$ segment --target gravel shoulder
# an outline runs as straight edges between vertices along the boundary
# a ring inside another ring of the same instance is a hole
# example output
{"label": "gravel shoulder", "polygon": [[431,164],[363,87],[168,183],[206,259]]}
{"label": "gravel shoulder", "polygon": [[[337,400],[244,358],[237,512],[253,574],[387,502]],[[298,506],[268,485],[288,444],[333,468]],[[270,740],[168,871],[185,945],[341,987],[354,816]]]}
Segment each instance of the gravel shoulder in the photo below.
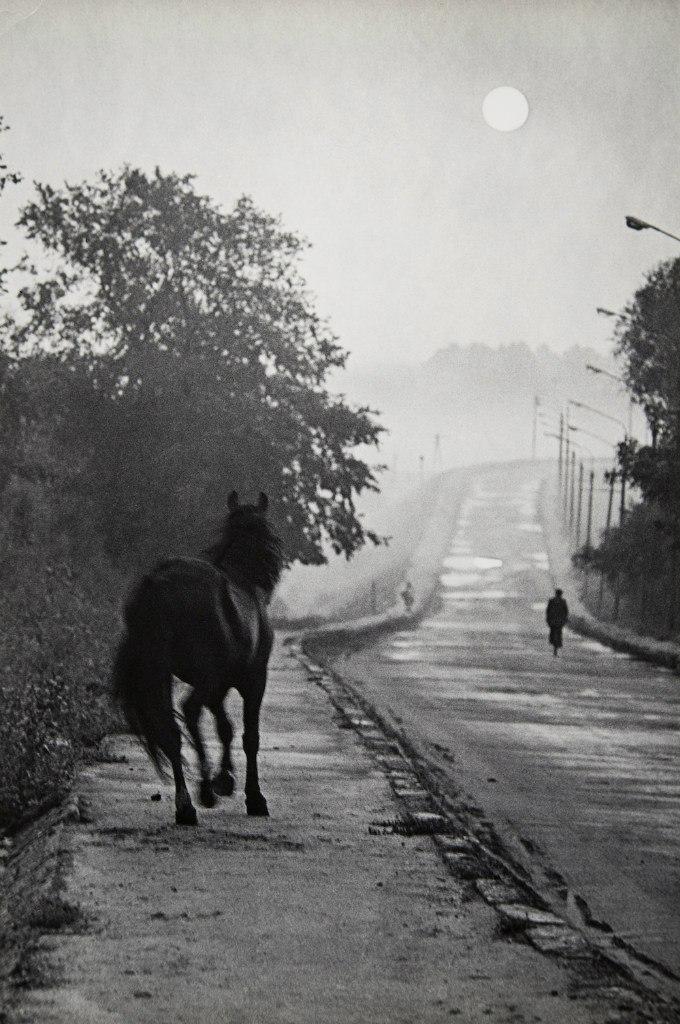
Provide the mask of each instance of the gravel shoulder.
{"label": "gravel shoulder", "polygon": [[39,1024],[130,1024],[238,1022],[412,1022],[416,1021],[589,1022],[651,1020],[635,993],[584,967],[577,958],[546,955],[524,941],[520,929],[499,925],[499,916],[430,836],[393,826],[403,820],[403,798],[397,799],[384,741],[363,733],[330,701],[316,672],[302,666],[290,648],[277,644],[263,713],[261,775],[272,813],[271,819],[248,819],[241,794],[202,814],[197,829],[175,827],[171,788],[157,781],[144,755],[127,736],[110,741],[108,760],[83,770],[76,786],[82,818],[60,828],[61,902],[75,911],[48,927],[37,925],[6,1020]]}

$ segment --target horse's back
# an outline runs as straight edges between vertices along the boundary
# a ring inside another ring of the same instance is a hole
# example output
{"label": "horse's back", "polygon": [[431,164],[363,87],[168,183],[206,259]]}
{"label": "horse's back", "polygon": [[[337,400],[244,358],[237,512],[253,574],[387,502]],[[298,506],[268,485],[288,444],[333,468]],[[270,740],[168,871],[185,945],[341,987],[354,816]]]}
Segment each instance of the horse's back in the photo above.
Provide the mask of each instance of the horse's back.
{"label": "horse's back", "polygon": [[247,665],[262,656],[264,647],[269,654],[271,635],[266,608],[254,589],[239,584],[206,560],[198,558],[179,558],[159,563],[145,578],[147,589],[153,596],[155,618],[170,638],[178,656],[196,657],[198,651],[210,651],[211,657],[224,663],[225,668],[234,664]]}

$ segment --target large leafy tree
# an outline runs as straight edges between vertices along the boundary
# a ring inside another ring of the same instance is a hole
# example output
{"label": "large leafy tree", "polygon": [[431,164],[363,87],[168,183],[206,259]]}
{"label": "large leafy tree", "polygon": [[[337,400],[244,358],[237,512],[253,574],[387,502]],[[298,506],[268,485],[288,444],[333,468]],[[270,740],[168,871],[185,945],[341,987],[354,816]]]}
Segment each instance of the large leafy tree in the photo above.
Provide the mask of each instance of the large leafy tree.
{"label": "large leafy tree", "polygon": [[630,600],[635,603],[643,594],[643,605],[649,605],[656,587],[660,606],[664,606],[662,629],[673,634],[680,619],[680,258],[662,263],[648,274],[643,283],[618,317],[615,334],[616,351],[622,362],[626,384],[645,412],[651,432],[651,443],[643,446],[631,438],[618,446],[619,474],[639,487],[643,500],[619,530],[613,530],[596,553],[596,558],[618,588],[622,579]]}
{"label": "large leafy tree", "polygon": [[627,384],[647,415],[654,443],[674,437],[678,431],[678,411],[680,407],[680,258],[661,264],[647,275],[644,282],[618,318],[616,330],[616,352],[623,358]]}
{"label": "large leafy tree", "polygon": [[665,262],[650,272],[618,319],[616,331],[616,351],[622,357],[627,385],[645,411],[652,437],[651,445],[642,446],[630,445],[620,456],[626,460],[629,474],[640,487],[646,500],[659,508],[675,533],[680,523],[680,387],[680,259]]}
{"label": "large leafy tree", "polygon": [[[0,197],[9,184],[18,184],[21,180],[21,175],[17,172],[10,169],[3,154],[0,154]],[[0,291],[5,291],[5,279],[9,269],[0,265]],[[8,132],[9,128],[2,115],[0,115],[0,133]],[[4,246],[6,242],[0,239],[0,246]]]}
{"label": "large leafy tree", "polygon": [[193,188],[193,178],[124,168],[118,173],[101,172],[95,181],[56,189],[39,184],[37,198],[24,209],[19,223],[42,248],[40,266],[19,294],[25,315],[14,332],[13,352],[19,368],[40,361],[52,381],[54,418],[79,467],[80,494],[98,516],[113,555],[137,557],[195,542],[201,525],[216,518],[233,486],[246,493],[268,491],[290,562],[321,563],[329,548],[348,557],[368,540],[379,542],[357,514],[356,497],[366,489],[377,489],[375,471],[359,455],[378,443],[381,429],[368,408],[354,408],[327,388],[328,373],[344,365],[347,355],[316,311],[299,269],[305,243],[243,196],[229,214]]}

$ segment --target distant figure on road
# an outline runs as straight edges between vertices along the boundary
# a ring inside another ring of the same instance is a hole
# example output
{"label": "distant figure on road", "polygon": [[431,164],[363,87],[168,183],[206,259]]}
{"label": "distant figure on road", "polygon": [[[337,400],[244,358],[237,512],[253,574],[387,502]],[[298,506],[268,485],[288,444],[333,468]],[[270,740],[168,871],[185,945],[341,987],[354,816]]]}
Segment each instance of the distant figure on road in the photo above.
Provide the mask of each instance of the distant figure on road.
{"label": "distant figure on road", "polygon": [[411,614],[415,600],[415,594],[410,581],[407,581],[405,587],[401,592],[401,596],[404,603],[405,609],[408,614]]}
{"label": "distant figure on road", "polygon": [[546,620],[550,631],[549,642],[553,648],[554,656],[558,656],[558,651],[562,646],[562,630],[568,619],[569,612],[567,603],[563,596],[563,591],[557,587],[554,596],[549,599],[546,610]]}

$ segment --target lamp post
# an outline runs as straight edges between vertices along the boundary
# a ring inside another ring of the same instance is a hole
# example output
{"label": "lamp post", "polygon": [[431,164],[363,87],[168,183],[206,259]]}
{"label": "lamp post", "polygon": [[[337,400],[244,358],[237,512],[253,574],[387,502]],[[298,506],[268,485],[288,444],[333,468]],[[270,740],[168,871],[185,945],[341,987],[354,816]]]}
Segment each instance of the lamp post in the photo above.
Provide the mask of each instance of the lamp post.
{"label": "lamp post", "polygon": [[680,237],[669,232],[664,229],[645,221],[631,215],[626,215],[625,218],[626,225],[631,229],[637,231],[648,229],[661,233],[679,242],[680,242]]}
{"label": "lamp post", "polygon": [[627,437],[627,428],[623,421],[597,408],[576,400],[570,399],[569,402],[576,407],[586,410],[614,422],[622,428],[626,437]]}
{"label": "lamp post", "polygon": [[591,469],[594,457],[592,451],[579,443],[571,441],[572,450],[571,455],[569,500],[569,525],[574,527],[577,548],[580,537],[584,471],[583,460],[579,460],[578,498],[576,494],[576,449],[586,452],[591,461]]}
{"label": "lamp post", "polygon": [[[624,442],[628,442],[628,432],[624,422],[615,417],[585,403],[572,400],[572,404],[579,408],[585,409],[617,424],[624,430]],[[627,477],[625,464],[621,463],[621,470],[620,477],[621,481],[620,504],[620,526],[625,518],[625,505],[626,485]]]}
{"label": "lamp post", "polygon": [[[587,363],[586,369],[598,375],[606,376],[610,379],[626,386],[625,379],[603,368]],[[632,424],[634,400],[633,395],[629,399],[627,434],[632,434]]]}

